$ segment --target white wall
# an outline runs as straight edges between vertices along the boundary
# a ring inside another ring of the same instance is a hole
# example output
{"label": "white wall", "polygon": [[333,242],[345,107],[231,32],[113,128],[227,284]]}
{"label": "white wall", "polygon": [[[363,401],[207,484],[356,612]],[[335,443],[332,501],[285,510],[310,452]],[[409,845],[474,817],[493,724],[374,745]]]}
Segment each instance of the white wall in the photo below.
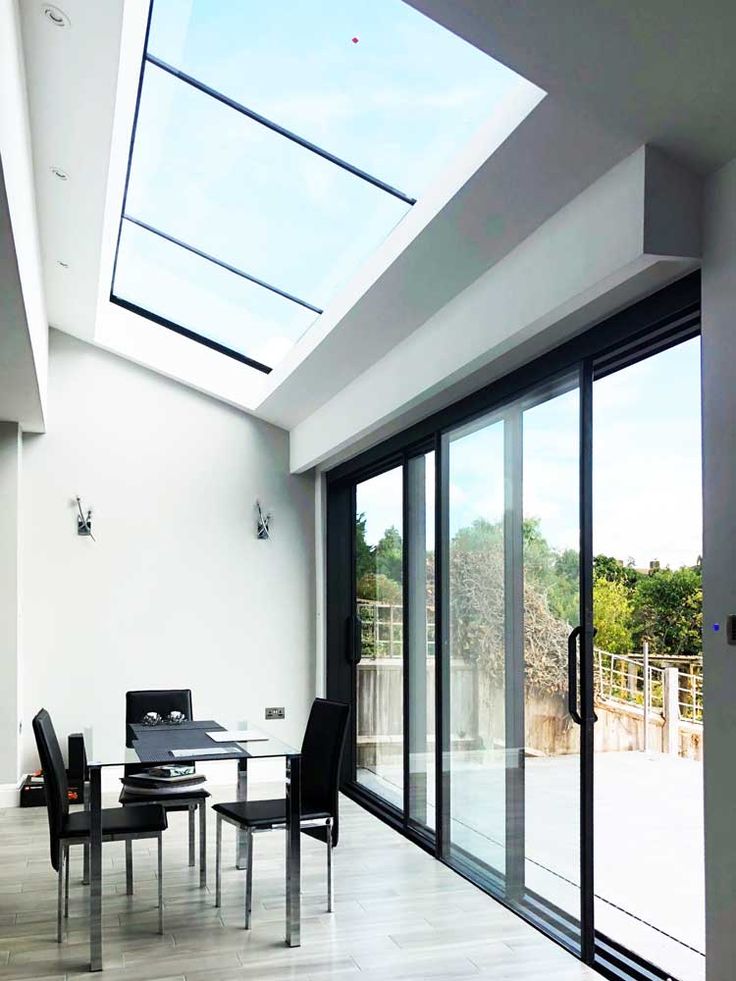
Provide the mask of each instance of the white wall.
{"label": "white wall", "polygon": [[[736,613],[736,389],[733,374],[736,363],[736,159],[708,180],[706,191],[702,290],[703,316],[702,327],[704,430],[704,698],[706,716],[704,752],[706,861],[707,981],[732,981],[736,962],[736,648],[726,643],[725,620],[728,613]],[[713,623],[721,624],[718,632],[713,631]]]}
{"label": "white wall", "polygon": [[0,419],[20,421],[26,430],[43,431],[46,404],[48,323],[45,306],[37,225],[24,64],[17,0],[0,0]]}
{"label": "white wall", "polygon": [[[314,480],[289,474],[287,433],[67,335],[52,331],[50,350],[49,429],[45,435],[24,437],[23,552],[25,766],[36,759],[29,720],[42,705],[50,711],[61,735],[93,725],[123,736],[124,692],[129,688],[192,687],[195,712],[200,718],[263,720],[265,705],[286,706],[287,721],[268,725],[285,740],[299,741],[314,690]],[[93,509],[94,541],[77,536],[73,499],[77,492]],[[256,540],[254,506],[257,497],[275,514],[273,540]]]}

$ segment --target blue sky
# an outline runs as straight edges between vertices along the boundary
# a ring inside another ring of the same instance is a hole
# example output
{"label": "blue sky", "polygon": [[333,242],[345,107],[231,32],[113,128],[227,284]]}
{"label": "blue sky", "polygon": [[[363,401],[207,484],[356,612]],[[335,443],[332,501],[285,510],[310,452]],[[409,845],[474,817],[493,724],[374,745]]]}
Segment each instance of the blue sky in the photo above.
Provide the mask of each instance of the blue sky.
{"label": "blue sky", "polygon": [[[673,568],[694,563],[702,552],[700,341],[696,338],[594,383],[594,552],[610,554],[644,568],[654,559]],[[571,391],[524,413],[524,516],[539,518],[546,538],[558,549],[578,548],[578,392]],[[451,532],[472,522],[477,516],[499,522],[504,509],[503,423],[497,422],[452,441],[450,463]],[[401,524],[399,471],[378,478],[361,489],[358,507],[366,511],[368,539],[376,542],[389,523]]]}
{"label": "blue sky", "polygon": [[[269,0],[268,4],[242,0],[154,0],[149,52],[410,195],[417,198],[506,98],[528,82],[398,0]],[[129,213],[322,309],[408,212],[410,206],[149,65],[145,73],[127,203]],[[115,293],[270,364],[278,362],[316,316],[280,298],[256,296],[257,289],[124,223]]]}

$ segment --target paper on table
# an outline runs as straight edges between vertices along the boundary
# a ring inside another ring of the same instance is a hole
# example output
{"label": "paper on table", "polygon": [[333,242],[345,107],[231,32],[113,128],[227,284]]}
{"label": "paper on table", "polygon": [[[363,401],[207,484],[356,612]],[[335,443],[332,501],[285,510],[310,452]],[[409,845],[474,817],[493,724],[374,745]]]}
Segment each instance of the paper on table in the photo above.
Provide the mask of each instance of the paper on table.
{"label": "paper on table", "polygon": [[237,747],[209,747],[205,748],[199,747],[198,748],[182,749],[174,749],[170,750],[171,754],[177,758],[198,758],[204,755],[213,755],[237,752]]}
{"label": "paper on table", "polygon": [[266,741],[269,737],[258,730],[232,730],[207,732],[206,734],[215,742],[237,742],[260,741]]}

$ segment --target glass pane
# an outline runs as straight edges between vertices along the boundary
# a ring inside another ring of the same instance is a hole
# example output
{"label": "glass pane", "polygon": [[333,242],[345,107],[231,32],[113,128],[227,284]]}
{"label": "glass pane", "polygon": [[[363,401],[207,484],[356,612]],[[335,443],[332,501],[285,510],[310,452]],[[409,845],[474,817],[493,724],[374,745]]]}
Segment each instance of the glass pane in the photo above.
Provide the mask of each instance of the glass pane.
{"label": "glass pane", "polygon": [[403,810],[403,540],[403,469],[399,467],[357,484],[356,491],[355,568],[357,613],[361,621],[362,658],[356,671],[357,731],[357,781]]}
{"label": "glass pane", "polygon": [[408,562],[409,722],[409,818],[421,828],[433,830],[436,822],[435,787],[435,607],[434,594],[435,554],[435,453],[431,452],[410,459],[408,463],[408,502],[407,555]]}
{"label": "glass pane", "polygon": [[197,248],[323,309],[339,286],[382,241],[408,209],[408,205],[176,79],[151,64],[146,69],[125,212]]}
{"label": "glass pane", "polygon": [[244,3],[240,0],[195,0],[184,5],[180,0],[156,0],[148,50],[272,120],[415,197],[435,174],[506,97],[528,83],[490,57],[399,0],[325,0],[293,2]]}
{"label": "glass pane", "polygon": [[449,624],[450,798],[450,858],[480,876],[491,890],[530,915],[542,914],[575,950],[580,946],[580,776],[579,731],[569,717],[567,695],[567,637],[579,620],[579,395],[567,381],[447,436],[449,513],[446,581]]}
{"label": "glass pane", "polygon": [[505,637],[505,505],[504,424],[502,420],[459,431],[446,441],[449,465],[449,544],[448,553],[450,680],[450,854],[461,861],[471,858],[503,876],[506,866],[506,846]]}
{"label": "glass pane", "polygon": [[595,820],[596,926],[602,933],[682,981],[703,981],[705,974],[705,932],[702,759],[704,734],[701,565],[702,541],[700,341],[693,339],[594,382],[594,578],[596,739]]}
{"label": "glass pane", "polygon": [[526,893],[541,896],[547,906],[563,912],[562,921],[578,946],[581,902],[580,883],[580,730],[568,713],[567,642],[571,629],[580,623],[579,594],[579,453],[579,393],[577,387],[525,409],[522,416],[523,523],[522,528],[523,584],[524,730],[523,754],[525,831],[523,876]]}
{"label": "glass pane", "polygon": [[114,288],[114,295],[269,366],[278,362],[314,319],[314,313],[221,268],[129,222],[123,222]]}

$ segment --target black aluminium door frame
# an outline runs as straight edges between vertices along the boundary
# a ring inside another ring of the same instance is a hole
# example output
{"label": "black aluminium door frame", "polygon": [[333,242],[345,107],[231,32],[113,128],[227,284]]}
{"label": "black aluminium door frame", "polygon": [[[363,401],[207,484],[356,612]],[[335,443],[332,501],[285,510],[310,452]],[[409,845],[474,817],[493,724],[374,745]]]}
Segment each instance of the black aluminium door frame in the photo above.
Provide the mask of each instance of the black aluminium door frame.
{"label": "black aluminium door frame", "polygon": [[[448,774],[442,769],[449,743],[449,668],[445,654],[447,637],[447,599],[441,578],[448,501],[442,492],[447,480],[447,461],[442,450],[442,434],[460,423],[479,418],[514,401],[526,391],[567,370],[580,372],[580,592],[581,610],[580,659],[581,773],[580,820],[582,961],[600,968],[593,921],[593,721],[592,498],[592,381],[699,333],[700,301],[700,274],[695,272],[590,329],[552,351],[328,472],[327,476],[326,543],[327,567],[327,689],[330,697],[353,699],[355,668],[353,650],[355,631],[348,626],[355,607],[352,568],[354,549],[354,488],[358,482],[406,461],[413,455],[435,449],[435,535],[436,751],[436,834],[421,834],[410,826],[406,809],[401,813],[356,784],[354,746],[347,752],[343,772],[343,791],[447,864],[447,831],[449,824]],[[405,707],[411,696],[405,672]],[[408,751],[405,713],[405,766]],[[528,920],[541,929],[540,922],[530,915]],[[408,638],[404,635],[404,668]]]}

